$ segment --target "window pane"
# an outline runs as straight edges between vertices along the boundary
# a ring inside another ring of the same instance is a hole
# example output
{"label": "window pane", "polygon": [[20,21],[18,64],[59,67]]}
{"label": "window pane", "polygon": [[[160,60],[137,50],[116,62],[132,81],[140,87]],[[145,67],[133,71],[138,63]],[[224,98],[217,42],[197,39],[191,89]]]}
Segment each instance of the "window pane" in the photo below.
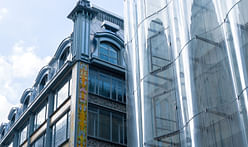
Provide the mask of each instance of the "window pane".
{"label": "window pane", "polygon": [[36,114],[35,118],[36,122],[35,120],[34,128],[37,129],[46,119],[46,105]]}
{"label": "window pane", "polygon": [[118,93],[118,101],[122,102],[122,96],[123,92],[122,85],[122,81],[118,81],[118,91],[117,89]]}
{"label": "window pane", "polygon": [[20,134],[20,144],[22,144],[27,138],[27,126],[25,126],[22,130]]}
{"label": "window pane", "polygon": [[42,136],[37,140],[35,142],[33,146],[34,147],[44,147],[45,145],[45,136],[44,135]]}
{"label": "window pane", "polygon": [[116,48],[110,44],[105,43],[101,43],[100,45],[99,54],[99,58],[104,60],[107,61],[108,61],[114,64],[117,64],[118,58],[118,52]]}
{"label": "window pane", "polygon": [[67,127],[66,129],[67,123],[66,125],[67,119],[67,115],[63,116],[56,124],[55,133],[55,147],[56,147],[63,143],[66,139],[66,135]]}
{"label": "window pane", "polygon": [[105,55],[101,54],[100,55],[100,59],[102,59],[106,61],[109,61],[109,57]]}
{"label": "window pane", "polygon": [[120,143],[121,139],[121,136],[124,136],[120,133],[122,133],[122,117],[120,115],[116,114],[113,113],[112,118],[112,141]]}
{"label": "window pane", "polygon": [[96,80],[96,76],[94,71],[90,70],[89,75],[89,91],[93,93],[95,93],[95,88]]}
{"label": "window pane", "polygon": [[117,59],[115,58],[109,58],[109,62],[114,63],[112,64],[117,64]]}
{"label": "window pane", "polygon": [[123,84],[123,90],[124,88],[123,93],[123,97],[125,103],[126,101],[126,86],[124,81]]}
{"label": "window pane", "polygon": [[110,78],[105,77],[107,76],[100,75],[99,88],[99,94],[102,96],[110,98]]}
{"label": "window pane", "polygon": [[58,103],[57,101],[57,107],[58,107],[63,103],[66,98],[68,98],[68,82],[66,83],[65,84],[58,92],[58,93],[57,97],[58,95],[57,99]]}
{"label": "window pane", "polygon": [[90,136],[97,136],[97,119],[98,115],[97,117],[97,112],[91,111],[89,109],[88,114],[88,132]]}
{"label": "window pane", "polygon": [[100,47],[100,54],[107,55],[108,55],[108,49],[103,47]]}
{"label": "window pane", "polygon": [[110,140],[110,112],[104,110],[100,110],[99,123],[99,137],[109,140]]}
{"label": "window pane", "polygon": [[113,58],[117,58],[117,51],[115,49],[111,48],[111,50],[109,52],[109,56]]}
{"label": "window pane", "polygon": [[116,79],[112,79],[112,88],[111,86],[112,94],[112,99],[115,100],[116,100],[117,90],[117,83]]}

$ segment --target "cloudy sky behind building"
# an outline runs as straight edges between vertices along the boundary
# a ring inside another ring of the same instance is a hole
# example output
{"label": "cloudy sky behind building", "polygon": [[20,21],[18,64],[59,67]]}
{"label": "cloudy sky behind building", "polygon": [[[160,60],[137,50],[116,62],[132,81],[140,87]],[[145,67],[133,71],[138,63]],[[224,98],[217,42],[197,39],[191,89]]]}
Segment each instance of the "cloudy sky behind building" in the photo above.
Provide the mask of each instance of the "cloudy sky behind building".
{"label": "cloudy sky behind building", "polygon": [[[63,39],[70,35],[73,29],[73,22],[66,17],[74,7],[77,1],[78,0],[0,0],[0,122],[7,122],[7,116],[12,106],[20,106],[20,98],[24,90],[31,87],[40,69],[48,63],[55,52],[58,46]],[[123,17],[123,0],[91,0],[92,3],[104,9]]]}

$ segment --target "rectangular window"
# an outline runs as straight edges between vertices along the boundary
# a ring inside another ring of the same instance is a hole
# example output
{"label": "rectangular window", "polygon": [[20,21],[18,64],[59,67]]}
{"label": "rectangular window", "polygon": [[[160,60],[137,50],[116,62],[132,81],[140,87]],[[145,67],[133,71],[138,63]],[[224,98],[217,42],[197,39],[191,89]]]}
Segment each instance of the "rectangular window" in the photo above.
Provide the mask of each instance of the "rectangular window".
{"label": "rectangular window", "polygon": [[112,117],[112,141],[115,142],[119,142],[123,143],[123,126],[122,119],[121,115],[119,115],[113,114]]}
{"label": "rectangular window", "polygon": [[61,145],[69,138],[70,126],[70,112],[69,112],[65,115],[53,125],[52,132],[52,145],[53,147],[57,147]]}
{"label": "rectangular window", "polygon": [[28,125],[27,125],[21,130],[20,135],[20,145],[24,143],[27,139],[28,131]]}
{"label": "rectangular window", "polygon": [[32,147],[46,147],[46,135],[45,134],[43,135],[36,140],[32,145]]}
{"label": "rectangular window", "polygon": [[97,136],[97,129],[98,131],[97,127],[98,121],[97,122],[98,118],[98,112],[97,108],[91,107],[89,107],[88,110],[88,134],[91,136]]}
{"label": "rectangular window", "polygon": [[99,137],[109,140],[110,140],[110,112],[109,112],[105,110],[100,110],[99,113]]}
{"label": "rectangular window", "polygon": [[90,70],[89,75],[89,92],[96,94],[97,94],[106,98],[109,98],[116,101],[123,102],[121,103],[125,102],[125,95],[126,97],[125,90],[125,83],[122,79],[112,76],[101,73],[94,70]]}
{"label": "rectangular window", "polygon": [[57,106],[59,106],[63,103],[66,98],[68,98],[69,94],[69,90],[68,92],[69,88],[69,82],[66,82],[62,88],[58,90],[57,97]]}
{"label": "rectangular window", "polygon": [[40,108],[40,111],[37,112],[35,116],[34,129],[35,130],[38,128],[46,121],[47,117],[47,104],[43,106],[41,110]]}
{"label": "rectangular window", "polygon": [[58,89],[54,97],[54,110],[55,110],[68,98],[71,94],[72,87],[72,83],[70,82],[72,82],[71,77],[62,87]]}
{"label": "rectangular window", "polygon": [[103,139],[122,144],[126,144],[126,132],[125,128],[126,124],[125,119],[125,115],[121,113],[116,112],[102,108],[92,105],[90,105],[88,109],[88,135],[94,137]]}

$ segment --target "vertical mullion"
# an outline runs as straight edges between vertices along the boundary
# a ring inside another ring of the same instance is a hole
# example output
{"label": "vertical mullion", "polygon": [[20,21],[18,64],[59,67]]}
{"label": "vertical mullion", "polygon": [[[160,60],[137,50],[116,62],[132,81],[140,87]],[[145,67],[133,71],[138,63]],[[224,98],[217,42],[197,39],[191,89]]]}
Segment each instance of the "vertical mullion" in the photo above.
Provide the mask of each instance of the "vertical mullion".
{"label": "vertical mullion", "polygon": [[99,108],[97,108],[97,114],[98,112],[97,117],[98,121],[97,122],[97,131],[98,129],[97,133],[97,137],[99,137],[99,134],[100,130],[99,129],[100,121],[99,116],[100,118],[99,114],[100,116]]}
{"label": "vertical mullion", "polygon": [[[125,132],[124,134],[125,128],[124,124],[125,126],[124,122],[124,115],[122,114],[121,118],[122,116],[122,142],[123,140],[122,144],[124,144],[125,140],[124,142],[125,136]],[[121,141],[120,140],[120,142],[121,142]]]}

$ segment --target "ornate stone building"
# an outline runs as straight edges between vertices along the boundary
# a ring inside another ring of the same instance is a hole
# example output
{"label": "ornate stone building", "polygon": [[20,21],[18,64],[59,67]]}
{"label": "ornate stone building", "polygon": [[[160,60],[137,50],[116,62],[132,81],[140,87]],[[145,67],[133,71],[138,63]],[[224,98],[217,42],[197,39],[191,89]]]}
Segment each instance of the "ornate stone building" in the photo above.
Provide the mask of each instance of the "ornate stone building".
{"label": "ornate stone building", "polygon": [[126,121],[125,66],[123,56],[124,52],[123,31],[123,22],[122,18],[95,6],[86,0],[81,0],[68,16],[74,23],[73,33],[61,42],[55,54],[49,63],[41,69],[32,87],[25,90],[20,99],[21,107],[16,107],[11,109],[8,116],[9,122],[2,123],[0,127],[0,147],[8,146],[19,147],[37,147],[78,146],[98,147],[111,146],[126,146],[127,142],[126,135]]}

